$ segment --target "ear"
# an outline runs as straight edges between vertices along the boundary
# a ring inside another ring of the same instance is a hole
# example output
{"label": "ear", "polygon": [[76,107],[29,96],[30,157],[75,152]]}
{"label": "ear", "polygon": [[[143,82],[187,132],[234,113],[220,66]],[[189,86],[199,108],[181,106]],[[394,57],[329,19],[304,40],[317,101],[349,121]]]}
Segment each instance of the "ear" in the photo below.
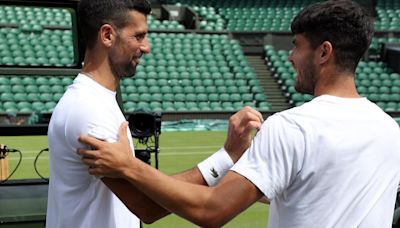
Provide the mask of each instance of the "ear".
{"label": "ear", "polygon": [[99,35],[100,41],[104,46],[108,48],[112,46],[115,40],[116,36],[116,32],[114,28],[114,27],[109,24],[104,24],[100,27],[99,31]]}
{"label": "ear", "polygon": [[333,48],[331,42],[327,41],[325,41],[320,45],[319,50],[319,63],[322,64],[323,64],[327,62],[332,58],[334,57],[333,54]]}

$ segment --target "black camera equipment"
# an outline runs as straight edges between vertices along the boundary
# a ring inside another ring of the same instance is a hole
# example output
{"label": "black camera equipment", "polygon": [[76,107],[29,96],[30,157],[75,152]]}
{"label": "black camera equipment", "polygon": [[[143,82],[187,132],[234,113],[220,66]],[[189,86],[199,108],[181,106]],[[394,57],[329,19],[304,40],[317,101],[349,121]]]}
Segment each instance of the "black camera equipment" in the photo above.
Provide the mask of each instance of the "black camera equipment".
{"label": "black camera equipment", "polygon": [[150,160],[151,158],[151,152],[155,153],[155,168],[159,169],[158,168],[159,139],[159,135],[161,134],[161,113],[155,112],[137,111],[130,114],[128,118],[129,124],[130,129],[132,134],[132,137],[137,139],[140,144],[144,145],[144,149],[135,147],[135,156],[147,164],[151,164]]}

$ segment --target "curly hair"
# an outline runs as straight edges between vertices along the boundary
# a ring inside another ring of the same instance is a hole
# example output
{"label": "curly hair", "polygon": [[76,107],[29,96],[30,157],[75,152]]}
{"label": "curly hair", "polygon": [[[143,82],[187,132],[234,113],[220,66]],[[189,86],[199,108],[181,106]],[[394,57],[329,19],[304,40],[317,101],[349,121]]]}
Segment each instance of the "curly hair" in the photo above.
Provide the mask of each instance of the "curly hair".
{"label": "curly hair", "polygon": [[291,25],[292,34],[303,34],[309,41],[312,48],[316,48],[325,41],[328,41],[332,44],[335,56],[336,64],[342,71],[349,71],[354,73],[358,63],[370,44],[374,31],[372,20],[368,15],[365,10],[356,3],[350,0],[331,0],[314,4],[302,10],[294,19]]}

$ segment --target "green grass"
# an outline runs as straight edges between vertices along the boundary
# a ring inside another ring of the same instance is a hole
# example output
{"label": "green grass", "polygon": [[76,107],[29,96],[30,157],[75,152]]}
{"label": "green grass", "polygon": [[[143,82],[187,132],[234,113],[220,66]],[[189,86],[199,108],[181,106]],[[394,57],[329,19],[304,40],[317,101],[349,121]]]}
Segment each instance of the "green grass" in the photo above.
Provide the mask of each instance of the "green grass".
{"label": "green grass", "polygon": [[[172,174],[191,168],[217,150],[223,145],[226,137],[226,132],[163,132],[160,137],[159,169],[165,173]],[[4,144],[11,148],[19,149],[23,155],[22,163],[11,179],[21,179],[40,178],[36,173],[33,166],[34,159],[42,149],[47,148],[47,136],[20,136],[18,137],[0,137],[0,143]],[[268,206],[260,203],[256,203],[223,227],[241,228],[246,227],[267,227]],[[145,228],[163,228],[172,227],[177,228],[198,227],[175,215],[171,215],[150,225],[144,225]],[[42,176],[48,177],[49,173],[48,162],[48,155],[45,151],[38,159],[38,170]],[[9,161],[10,171],[12,171],[18,161],[19,156],[16,152],[9,155]],[[151,164],[154,165],[154,160]]]}

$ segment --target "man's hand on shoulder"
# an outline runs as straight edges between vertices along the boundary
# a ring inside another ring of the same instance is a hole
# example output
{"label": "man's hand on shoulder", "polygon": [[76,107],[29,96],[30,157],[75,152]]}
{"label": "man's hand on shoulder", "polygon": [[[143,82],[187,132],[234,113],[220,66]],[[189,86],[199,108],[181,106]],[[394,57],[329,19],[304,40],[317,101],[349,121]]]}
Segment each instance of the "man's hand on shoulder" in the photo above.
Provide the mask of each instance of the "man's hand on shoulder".
{"label": "man's hand on shoulder", "polygon": [[134,157],[133,156],[128,137],[127,136],[127,121],[121,124],[119,131],[119,138],[117,142],[113,143],[109,143],[90,136],[84,135],[80,136],[78,140],[83,143],[89,145],[94,150],[82,149],[78,149],[78,154],[83,155],[82,160],[85,164],[89,166],[89,174],[95,175],[119,178],[123,177],[126,170],[128,170]]}

